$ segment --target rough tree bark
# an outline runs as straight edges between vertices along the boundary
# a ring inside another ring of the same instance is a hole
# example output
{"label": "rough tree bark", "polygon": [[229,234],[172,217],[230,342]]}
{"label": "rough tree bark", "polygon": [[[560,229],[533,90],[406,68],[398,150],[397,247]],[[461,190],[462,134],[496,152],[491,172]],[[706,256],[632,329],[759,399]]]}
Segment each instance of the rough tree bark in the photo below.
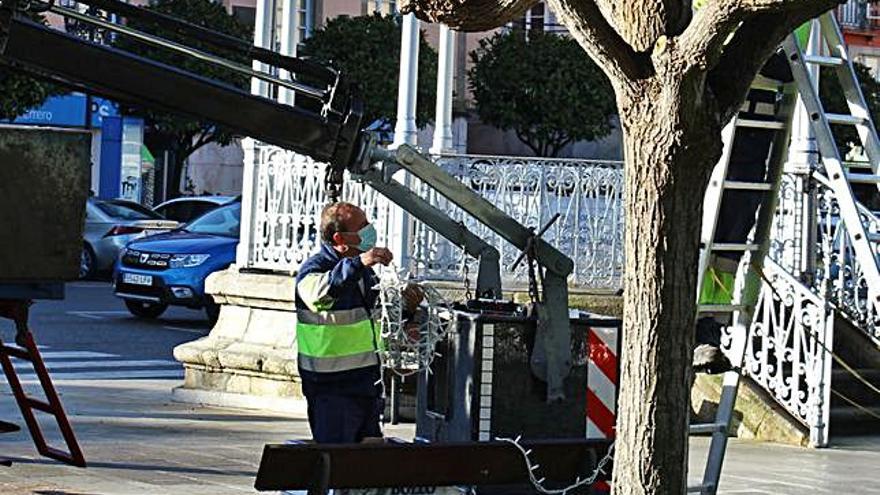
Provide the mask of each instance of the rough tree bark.
{"label": "rough tree bark", "polygon": [[[744,101],[752,79],[788,32],[843,0],[709,0],[707,6],[692,14],[691,0],[547,0],[562,24],[606,73],[614,86],[624,135],[626,187],[626,260],[623,347],[613,491],[620,494],[679,494],[685,491],[687,476],[687,432],[689,408],[690,370],[694,333],[697,260],[703,197],[711,170],[721,153],[720,130]],[[444,22],[463,31],[503,25],[532,4],[523,0],[412,0],[402,8],[427,20]]]}
{"label": "rough tree bark", "polygon": [[622,120],[625,138],[626,218],[625,248],[627,263],[624,285],[624,331],[618,415],[614,486],[617,493],[679,493],[686,482],[688,412],[690,381],[689,365],[693,347],[694,302],[703,194],[709,174],[721,151],[720,130],[714,116],[698,104],[699,95],[680,87],[680,81],[660,79],[635,86],[636,93],[621,92],[621,103],[634,108]]}

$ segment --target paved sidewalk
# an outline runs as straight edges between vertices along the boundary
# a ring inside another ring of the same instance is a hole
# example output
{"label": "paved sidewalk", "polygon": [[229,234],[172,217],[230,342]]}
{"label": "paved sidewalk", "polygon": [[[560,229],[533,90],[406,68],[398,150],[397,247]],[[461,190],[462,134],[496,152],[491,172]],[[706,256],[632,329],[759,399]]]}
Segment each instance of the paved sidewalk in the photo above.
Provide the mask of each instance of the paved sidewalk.
{"label": "paved sidewalk", "polygon": [[[22,494],[56,495],[223,494],[254,493],[253,484],[263,445],[307,436],[308,428],[305,418],[194,406],[170,402],[170,390],[176,380],[104,381],[60,382],[59,388],[89,463],[88,469],[68,467],[37,456],[26,432],[0,436],[0,454],[11,458],[15,464],[10,468],[0,467],[0,493],[5,495]],[[732,442],[722,480],[722,493],[800,494],[808,491],[812,493],[880,493],[880,451],[879,438],[851,440],[846,446],[818,451],[736,441]],[[0,419],[21,423],[20,416],[4,384],[0,389]],[[695,439],[692,443],[692,468],[702,470],[695,462],[705,457],[706,439]],[[413,427],[405,425],[387,430],[386,434],[409,438]]]}
{"label": "paved sidewalk", "polygon": [[[287,439],[308,437],[308,425],[305,418],[217,408],[210,408],[170,402],[170,388],[178,382],[172,380],[116,381],[107,380],[83,382],[66,381],[56,384],[90,466],[85,469],[74,468],[37,456],[27,432],[0,435],[0,454],[14,461],[11,468],[0,467],[0,494],[23,494],[131,495],[136,494],[227,494],[254,493],[253,484],[264,443],[280,443]],[[24,426],[7,386],[3,385],[0,397],[0,419],[9,420]],[[43,423],[47,431],[55,431],[50,419]],[[395,434],[407,434],[398,428]]]}

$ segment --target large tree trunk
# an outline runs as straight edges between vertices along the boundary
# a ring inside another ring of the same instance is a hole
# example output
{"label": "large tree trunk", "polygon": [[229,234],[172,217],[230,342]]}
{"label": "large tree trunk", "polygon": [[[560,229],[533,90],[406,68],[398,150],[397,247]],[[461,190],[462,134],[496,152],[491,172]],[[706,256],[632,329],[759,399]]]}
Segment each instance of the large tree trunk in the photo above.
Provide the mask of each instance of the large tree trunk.
{"label": "large tree trunk", "polygon": [[720,140],[717,120],[684,85],[655,80],[618,90],[625,149],[626,205],[624,312],[623,345],[613,486],[616,494],[682,493],[686,483],[688,416],[684,412],[689,401],[694,331],[696,275],[703,197],[709,174],[720,153]]}

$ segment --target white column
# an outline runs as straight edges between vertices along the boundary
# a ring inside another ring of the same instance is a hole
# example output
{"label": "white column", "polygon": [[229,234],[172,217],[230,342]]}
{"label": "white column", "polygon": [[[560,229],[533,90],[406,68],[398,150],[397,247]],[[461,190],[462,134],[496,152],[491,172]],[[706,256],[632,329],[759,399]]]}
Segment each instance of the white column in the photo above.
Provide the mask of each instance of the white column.
{"label": "white column", "polygon": [[248,267],[253,244],[255,225],[253,212],[256,210],[255,205],[258,184],[259,163],[259,152],[256,148],[256,142],[251,138],[244,138],[241,143],[244,153],[242,191],[242,204],[240,234],[240,239],[236,249],[236,265],[240,268]]}
{"label": "white column", "polygon": [[[790,150],[787,167],[789,172],[796,172],[800,171],[809,172],[810,166],[818,164],[818,150],[809,115],[799,95],[793,119],[793,125]],[[804,55],[811,56],[820,55],[822,51],[822,41],[819,21],[813,19],[808,44]],[[819,66],[815,64],[807,64],[807,68],[817,86],[819,82]]]}
{"label": "white column", "polygon": [[[254,44],[259,47],[272,49],[274,25],[274,15],[275,7],[274,0],[256,0],[256,13],[254,35]],[[251,88],[252,93],[261,95],[268,96],[269,92],[268,83],[252,77]],[[253,65],[254,70],[266,72],[267,65],[254,60]]]}
{"label": "white column", "polygon": [[[791,252],[796,258],[791,260],[791,266],[801,274],[813,274],[815,270],[816,256],[816,238],[818,230],[816,214],[817,200],[814,188],[809,187],[810,175],[819,162],[819,153],[809,114],[798,94],[797,102],[793,118],[793,127],[788,159],[784,170],[796,176],[798,183],[798,189],[802,195],[802,208],[798,216],[792,215],[784,217],[795,223],[785,230],[792,232],[801,232],[800,239],[796,239],[796,249]],[[819,20],[812,20],[810,34],[805,53],[806,57],[821,55],[824,50]],[[808,64],[807,68],[815,85],[816,94],[818,94],[819,74],[819,65]]]}
{"label": "white column", "polygon": [[[244,155],[242,187],[241,236],[236,253],[236,264],[240,267],[247,267],[249,263],[254,234],[253,229],[253,221],[256,184],[259,172],[258,155],[255,140],[246,137],[242,142]],[[275,0],[256,0],[256,14],[254,36],[254,45],[261,47],[271,49],[273,41]],[[251,84],[251,93],[265,96],[269,96],[269,87],[267,82],[252,77]],[[267,71],[268,67],[262,63],[254,60],[253,65],[254,70]]]}
{"label": "white column", "polygon": [[[296,49],[299,29],[297,23],[297,2],[305,0],[282,0],[281,28],[279,33],[280,43],[280,51],[283,55],[292,56],[296,56]],[[292,105],[294,101],[295,92],[286,88],[279,88],[278,101],[284,103]],[[290,73],[285,70],[281,70],[279,75],[283,79],[290,79]]]}
{"label": "white column", "polygon": [[[417,142],[416,107],[417,95],[420,24],[417,18],[412,14],[403,16],[402,27],[397,114],[393,147],[405,144],[415,146]],[[388,248],[392,250],[398,267],[409,268],[409,257],[412,220],[404,210],[389,203],[390,213],[388,219]],[[408,186],[413,182],[406,171],[400,171],[394,175],[395,179]]]}
{"label": "white column", "polygon": [[435,124],[431,154],[436,155],[451,151],[453,147],[452,118],[454,62],[455,42],[455,34],[447,25],[441,25],[440,29],[437,80]]}
{"label": "white column", "polygon": [[397,114],[394,139],[394,145],[406,144],[415,145],[417,138],[417,129],[415,116],[417,95],[419,45],[419,20],[412,14],[408,14],[403,17],[402,28]]}

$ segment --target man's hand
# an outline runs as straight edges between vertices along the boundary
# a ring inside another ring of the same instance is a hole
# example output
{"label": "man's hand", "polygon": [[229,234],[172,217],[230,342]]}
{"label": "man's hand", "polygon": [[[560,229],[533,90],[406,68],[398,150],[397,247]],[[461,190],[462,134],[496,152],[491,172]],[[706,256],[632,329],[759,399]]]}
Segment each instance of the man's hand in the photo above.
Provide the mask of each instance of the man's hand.
{"label": "man's hand", "polygon": [[381,264],[386,266],[390,264],[393,259],[393,255],[389,249],[379,247],[375,247],[359,255],[363,264],[368,267],[371,267],[377,264]]}
{"label": "man's hand", "polygon": [[424,292],[418,285],[412,284],[408,284],[401,292],[405,302],[406,308],[409,312],[415,312],[425,296]]}

